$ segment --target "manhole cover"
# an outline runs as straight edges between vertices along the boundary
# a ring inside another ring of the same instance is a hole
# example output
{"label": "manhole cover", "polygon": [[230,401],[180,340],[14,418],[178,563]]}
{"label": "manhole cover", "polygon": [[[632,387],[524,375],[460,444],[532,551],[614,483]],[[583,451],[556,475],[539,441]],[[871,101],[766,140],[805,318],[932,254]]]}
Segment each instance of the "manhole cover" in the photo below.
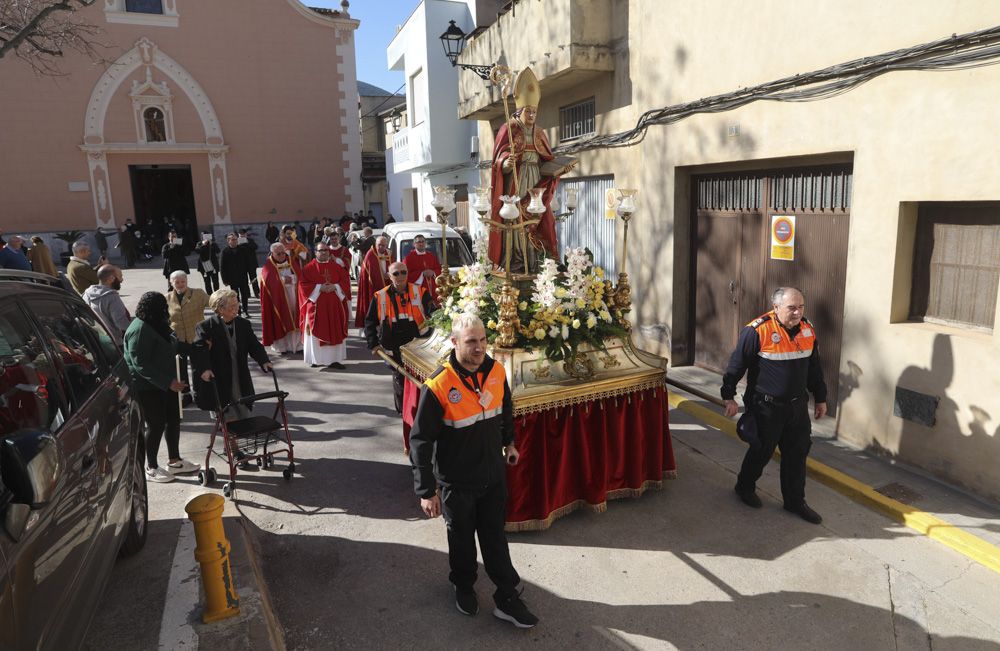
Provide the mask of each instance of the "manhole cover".
{"label": "manhole cover", "polygon": [[901,483],[893,482],[884,486],[874,489],[878,492],[888,497],[907,504],[912,504],[921,499],[921,495]]}

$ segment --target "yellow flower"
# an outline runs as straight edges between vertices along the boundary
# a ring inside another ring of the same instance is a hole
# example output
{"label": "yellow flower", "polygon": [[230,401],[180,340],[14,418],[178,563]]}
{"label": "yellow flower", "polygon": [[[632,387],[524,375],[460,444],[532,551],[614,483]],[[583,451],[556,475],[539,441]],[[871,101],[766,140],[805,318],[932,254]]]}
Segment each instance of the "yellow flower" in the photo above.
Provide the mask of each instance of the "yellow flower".
{"label": "yellow flower", "polygon": [[574,329],[578,329],[580,327],[581,323],[579,319],[573,319],[572,324],[571,324]]}
{"label": "yellow flower", "polygon": [[566,288],[558,287],[555,292],[555,296],[558,298],[562,298],[566,296],[567,293],[565,289]]}
{"label": "yellow flower", "polygon": [[523,311],[527,310],[528,306],[528,305],[526,301],[522,301],[518,306],[521,311]]}
{"label": "yellow flower", "polygon": [[535,338],[539,340],[544,339],[545,335],[545,330],[541,328],[539,328],[535,330],[534,334]]}
{"label": "yellow flower", "polygon": [[599,278],[603,278],[605,274],[603,269],[599,267],[596,267],[594,271],[595,275],[599,277]]}
{"label": "yellow flower", "polygon": [[577,308],[583,309],[582,308],[586,307],[586,301],[582,298],[578,298],[575,303]]}
{"label": "yellow flower", "polygon": [[487,327],[490,329],[495,329],[497,326],[496,322],[492,320],[487,321]]}
{"label": "yellow flower", "polygon": [[592,328],[596,326],[597,321],[596,317],[592,314],[588,317],[587,322],[587,326],[588,328]]}

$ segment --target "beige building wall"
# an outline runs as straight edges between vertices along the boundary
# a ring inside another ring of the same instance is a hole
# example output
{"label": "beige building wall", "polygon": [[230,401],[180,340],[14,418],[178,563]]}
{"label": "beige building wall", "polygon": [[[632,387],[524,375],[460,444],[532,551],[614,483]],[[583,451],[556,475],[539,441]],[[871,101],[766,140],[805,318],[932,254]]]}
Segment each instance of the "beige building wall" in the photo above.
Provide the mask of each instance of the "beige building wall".
{"label": "beige building wall", "polygon": [[[736,110],[692,116],[672,125],[650,127],[642,143],[623,149],[581,153],[579,175],[614,172],[616,187],[639,187],[640,210],[633,219],[628,264],[634,298],[635,320],[642,326],[664,326],[660,352],[686,350],[690,295],[699,279],[690,277],[691,227],[690,177],[693,173],[734,169],[766,169],[804,162],[853,161],[853,184],[840,375],[826,380],[841,387],[837,435],[851,444],[878,449],[993,499],[1000,499],[1000,367],[1000,307],[993,333],[907,322],[915,202],[1000,200],[1000,133],[993,126],[1000,83],[1000,65],[940,72],[889,72],[834,98],[798,103],[756,102]],[[801,3],[790,0],[768,0],[745,5],[717,0],[697,3],[657,0],[610,1],[603,4],[628,21],[624,41],[611,39],[616,61],[614,72],[551,92],[561,82],[542,78],[543,106],[538,119],[543,126],[558,125],[558,107],[595,94],[599,135],[630,129],[644,111],[699,99],[860,58],[995,26],[999,15],[993,5],[972,0],[958,1]],[[545,59],[545,50],[559,45],[544,39],[545,21],[530,20],[533,2],[516,16],[523,32],[502,53],[512,69]],[[892,415],[897,385],[940,397],[935,427],[925,427]],[[482,122],[481,139],[488,155],[494,128]],[[508,24],[502,35],[518,31]],[[737,125],[739,136],[727,135]]]}
{"label": "beige building wall", "polygon": [[[0,196],[6,230],[31,233],[72,228],[91,230],[99,225],[119,226],[134,213],[128,174],[128,164],[191,164],[198,225],[205,226],[330,215],[361,207],[359,134],[355,114],[356,98],[353,32],[359,23],[342,16],[317,14],[295,0],[248,3],[231,0],[176,0],[177,26],[109,23],[104,1],[78,13],[80,18],[102,27],[105,63],[95,63],[73,51],[59,62],[62,77],[39,77],[14,57],[0,61],[0,86],[3,90],[4,154],[0,159]],[[130,92],[133,82],[145,83],[147,67],[155,84],[165,82],[172,96],[174,143],[138,144]],[[108,95],[106,109],[88,113],[101,94]],[[88,191],[68,191],[72,181],[88,182]],[[140,61],[128,76],[113,72]],[[136,47],[141,38],[148,47]]]}

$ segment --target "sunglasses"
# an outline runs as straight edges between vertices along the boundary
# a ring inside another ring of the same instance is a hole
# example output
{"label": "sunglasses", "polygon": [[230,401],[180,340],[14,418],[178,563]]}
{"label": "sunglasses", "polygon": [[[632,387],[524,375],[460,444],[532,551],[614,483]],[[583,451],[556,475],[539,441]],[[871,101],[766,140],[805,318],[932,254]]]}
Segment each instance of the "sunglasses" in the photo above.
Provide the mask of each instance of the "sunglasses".
{"label": "sunglasses", "polygon": [[394,276],[406,275],[408,271],[403,270],[401,271],[391,272],[391,275]]}

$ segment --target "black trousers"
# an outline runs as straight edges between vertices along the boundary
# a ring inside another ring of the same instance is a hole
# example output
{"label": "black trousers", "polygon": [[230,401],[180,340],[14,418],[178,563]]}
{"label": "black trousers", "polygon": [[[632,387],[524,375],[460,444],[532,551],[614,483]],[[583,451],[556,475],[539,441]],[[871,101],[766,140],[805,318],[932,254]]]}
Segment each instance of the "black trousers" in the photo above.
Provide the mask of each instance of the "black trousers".
{"label": "black trousers", "polygon": [[173,391],[151,390],[137,391],[136,397],[142,409],[143,416],[146,423],[145,446],[148,467],[153,468],[157,467],[157,456],[161,441],[165,433],[169,458],[174,459],[180,458],[179,447],[180,419],[177,396]]}
{"label": "black trousers", "polygon": [[486,573],[497,587],[493,599],[498,603],[516,595],[520,578],[512,564],[504,528],[507,495],[505,483],[500,481],[484,489],[471,490],[446,487],[441,490],[442,511],[447,527],[450,572],[449,579],[458,590],[471,591],[477,578],[478,565],[475,539],[477,535]]}
{"label": "black trousers", "polygon": [[780,479],[782,495],[786,506],[795,507],[803,504],[806,473],[806,461],[811,445],[811,426],[808,410],[808,400],[804,397],[789,403],[778,403],[766,401],[757,393],[751,400],[750,408],[755,415],[761,445],[749,448],[743,460],[736,487],[742,491],[752,491],[777,447],[781,453]]}
{"label": "black trousers", "polygon": [[245,278],[237,279],[237,283],[229,286],[229,287],[238,294],[243,314],[248,316],[248,303],[250,292],[247,279]]}
{"label": "black trousers", "polygon": [[210,295],[220,288],[219,276],[218,272],[208,273],[201,272],[204,282],[205,291]]}

